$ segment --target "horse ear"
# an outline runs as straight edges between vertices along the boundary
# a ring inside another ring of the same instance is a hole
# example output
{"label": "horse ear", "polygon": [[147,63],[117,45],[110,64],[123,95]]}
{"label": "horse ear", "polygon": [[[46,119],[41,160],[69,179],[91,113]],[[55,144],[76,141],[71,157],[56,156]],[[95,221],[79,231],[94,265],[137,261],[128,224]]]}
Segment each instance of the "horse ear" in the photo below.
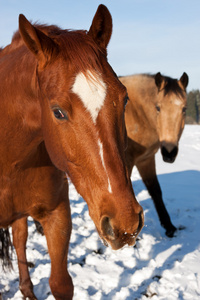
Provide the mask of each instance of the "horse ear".
{"label": "horse ear", "polygon": [[24,15],[20,14],[19,17],[19,30],[22,37],[26,45],[33,54],[37,57],[39,64],[39,66],[43,68],[48,62],[50,60],[55,49],[55,44],[51,38],[46,35],[41,31],[35,27],[26,19]]}
{"label": "horse ear", "polygon": [[189,78],[187,74],[187,73],[184,72],[179,81],[179,82],[184,90],[185,90],[189,82]]}
{"label": "horse ear", "polygon": [[112,18],[110,13],[106,6],[105,6],[101,4],[98,8],[92,22],[92,24],[89,30],[88,35],[90,35],[99,47],[104,51],[106,51],[107,46],[110,40],[112,32]]}
{"label": "horse ear", "polygon": [[165,82],[164,75],[163,77],[159,71],[155,76],[155,83],[159,91],[163,89],[165,86]]}

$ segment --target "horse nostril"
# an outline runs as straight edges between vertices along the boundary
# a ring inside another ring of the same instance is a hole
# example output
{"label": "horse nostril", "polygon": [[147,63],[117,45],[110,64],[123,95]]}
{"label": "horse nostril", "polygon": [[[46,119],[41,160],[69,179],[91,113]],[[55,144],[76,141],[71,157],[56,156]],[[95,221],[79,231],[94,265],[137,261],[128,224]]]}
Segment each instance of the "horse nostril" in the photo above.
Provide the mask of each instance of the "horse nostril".
{"label": "horse nostril", "polygon": [[172,147],[174,148],[169,148],[165,146],[163,146],[161,147],[161,151],[163,158],[163,160],[166,162],[174,162],[175,159],[177,155],[178,151],[178,147],[176,146]]}
{"label": "horse nostril", "polygon": [[179,147],[175,146],[171,153],[172,153],[172,156],[176,157],[178,153],[178,148]]}
{"label": "horse nostril", "polygon": [[108,237],[109,239],[113,240],[115,239],[115,235],[111,224],[110,218],[106,216],[104,216],[103,218],[102,216],[101,225],[101,229],[103,233],[103,235]]}
{"label": "horse nostril", "polygon": [[140,232],[144,225],[144,217],[143,210],[141,210],[139,214],[139,223],[137,231],[138,234]]}

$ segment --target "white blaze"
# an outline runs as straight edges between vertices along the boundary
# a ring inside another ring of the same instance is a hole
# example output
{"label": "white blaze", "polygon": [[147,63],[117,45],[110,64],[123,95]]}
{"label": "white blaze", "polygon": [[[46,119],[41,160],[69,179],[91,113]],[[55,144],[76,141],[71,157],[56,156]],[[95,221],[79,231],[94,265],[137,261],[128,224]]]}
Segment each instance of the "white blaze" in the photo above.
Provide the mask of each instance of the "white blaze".
{"label": "white blaze", "polygon": [[100,155],[103,167],[104,167],[107,177],[108,181],[108,189],[109,193],[112,193],[112,190],[110,182],[106,168],[103,155],[103,146],[101,141],[99,140],[98,139],[99,151]]}
{"label": "white blaze", "polygon": [[[78,95],[84,106],[90,113],[92,119],[95,124],[96,120],[101,109],[103,107],[106,96],[106,85],[103,81],[101,77],[97,73],[95,74],[89,71],[87,71],[87,77],[81,72],[76,76],[75,81],[72,87],[72,92],[73,92]],[[112,193],[112,190],[110,182],[106,168],[104,160],[103,151],[103,147],[102,142],[98,139],[99,152],[102,164],[105,170],[106,176],[107,174],[108,184],[108,189],[109,193]]]}
{"label": "white blaze", "polygon": [[94,74],[89,71],[87,71],[88,75],[87,79],[86,76],[81,72],[77,75],[74,83],[72,87],[72,91],[77,94],[83,103],[86,109],[90,112],[93,121],[95,124],[98,115],[104,103],[106,96],[106,86],[105,84],[98,74]]}
{"label": "white blaze", "polygon": [[182,105],[182,101],[181,100],[177,98],[177,99],[174,100],[174,104],[178,106],[181,106]]}

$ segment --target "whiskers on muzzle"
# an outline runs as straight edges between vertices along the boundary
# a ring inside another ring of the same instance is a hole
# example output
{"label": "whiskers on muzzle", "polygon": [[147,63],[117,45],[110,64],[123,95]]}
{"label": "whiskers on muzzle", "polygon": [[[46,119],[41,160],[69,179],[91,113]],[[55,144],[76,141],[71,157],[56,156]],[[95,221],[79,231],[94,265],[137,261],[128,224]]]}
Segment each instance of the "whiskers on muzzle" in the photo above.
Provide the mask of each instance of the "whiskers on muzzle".
{"label": "whiskers on muzzle", "polygon": [[107,216],[102,217],[101,222],[101,232],[100,236],[102,239],[105,246],[109,245],[115,250],[119,249],[126,245],[127,245],[131,246],[135,244],[136,238],[143,227],[144,225],[144,220],[143,211],[142,211],[138,214],[137,219],[138,217],[138,222],[136,230],[131,231],[131,232],[125,229],[121,230],[116,227],[114,223],[114,220],[110,218]]}

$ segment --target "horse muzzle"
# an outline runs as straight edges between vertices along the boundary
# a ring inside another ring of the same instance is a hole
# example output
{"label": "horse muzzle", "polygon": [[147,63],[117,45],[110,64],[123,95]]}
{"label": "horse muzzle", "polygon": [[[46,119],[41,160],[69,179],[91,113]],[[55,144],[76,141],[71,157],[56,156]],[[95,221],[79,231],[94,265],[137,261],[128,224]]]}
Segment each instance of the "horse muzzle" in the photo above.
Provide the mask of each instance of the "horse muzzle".
{"label": "horse muzzle", "polygon": [[162,142],[161,145],[161,152],[164,162],[171,163],[173,163],[175,160],[178,153],[178,146],[172,143]]}
{"label": "horse muzzle", "polygon": [[144,225],[144,219],[143,210],[141,210],[141,212],[136,216],[134,216],[134,219],[137,218],[137,222],[134,221],[134,226],[132,230],[128,229],[121,230],[116,227],[118,226],[115,226],[115,221],[107,216],[103,216],[101,219],[101,231],[100,236],[103,241],[104,245],[106,246],[110,245],[111,246],[113,250],[117,250],[121,248],[126,245],[131,246],[135,244],[136,240],[136,238],[143,227]]}

